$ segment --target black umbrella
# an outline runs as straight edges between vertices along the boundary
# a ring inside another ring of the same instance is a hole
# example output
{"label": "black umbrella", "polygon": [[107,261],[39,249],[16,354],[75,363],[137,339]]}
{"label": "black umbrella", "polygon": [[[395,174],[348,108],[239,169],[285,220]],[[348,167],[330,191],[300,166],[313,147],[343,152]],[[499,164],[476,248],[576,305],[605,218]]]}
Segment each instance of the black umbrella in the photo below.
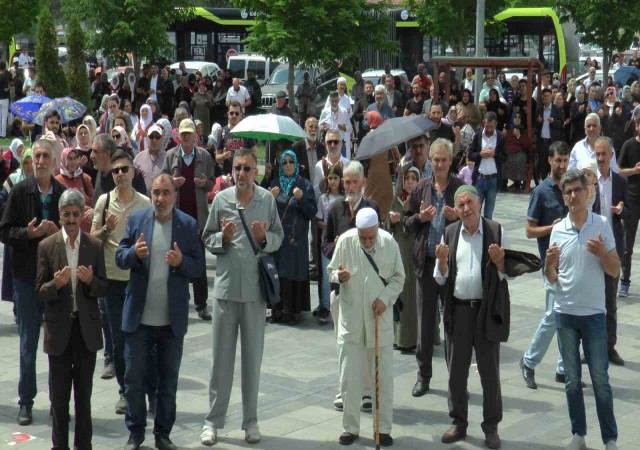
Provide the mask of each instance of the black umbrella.
{"label": "black umbrella", "polygon": [[430,130],[436,127],[436,124],[422,115],[414,115],[416,116],[401,117],[388,119],[380,126],[365,136],[359,146],[355,159],[360,160],[369,159],[393,147],[418,136],[423,135]]}

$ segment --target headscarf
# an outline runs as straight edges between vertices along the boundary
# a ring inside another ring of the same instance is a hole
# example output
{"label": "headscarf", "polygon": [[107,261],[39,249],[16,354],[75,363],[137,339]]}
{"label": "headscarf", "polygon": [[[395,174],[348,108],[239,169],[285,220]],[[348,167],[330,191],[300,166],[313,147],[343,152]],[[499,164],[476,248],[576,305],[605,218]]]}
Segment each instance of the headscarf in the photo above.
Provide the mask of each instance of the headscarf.
{"label": "headscarf", "polygon": [[120,82],[119,78],[119,74],[114,74],[110,82],[110,86],[112,90],[112,92],[117,92],[119,88]]}
{"label": "headscarf", "polygon": [[128,147],[132,147],[130,142],[129,137],[125,129],[121,126],[115,126],[111,131],[110,136],[113,131],[117,131],[120,135],[121,136],[120,141],[116,141],[117,144],[124,144]]}
{"label": "headscarf", "polygon": [[93,138],[96,134],[97,128],[97,124],[95,120],[91,115],[88,115],[83,118],[83,124],[87,126],[89,128],[90,134]]}
{"label": "headscarf", "polygon": [[622,91],[621,100],[630,106],[632,104],[633,100],[631,88],[630,86],[623,86]]}
{"label": "headscarf", "polygon": [[[406,181],[406,173],[403,179],[403,184],[402,188],[401,197],[402,201],[406,201],[410,194],[411,193],[407,192],[404,185]],[[420,181],[420,175],[421,177],[420,171],[417,167],[412,165],[407,171],[407,174],[411,172],[415,174],[417,181]]]}
{"label": "headscarf", "polygon": [[[286,150],[280,155],[279,164],[279,182],[281,190],[285,197],[288,197],[290,192],[298,177],[299,171],[299,166],[296,154],[291,150]],[[284,159],[287,155],[291,157],[294,163],[294,172],[292,176],[285,176],[283,166]]]}
{"label": "headscarf", "polygon": [[151,106],[152,105],[154,105],[156,109],[156,112],[152,114],[153,118],[153,121],[156,122],[162,117],[162,112],[159,104],[156,100],[149,98],[146,103]]}
{"label": "headscarf", "polygon": [[524,119],[523,121],[523,113],[521,112],[514,112],[511,114],[511,118],[509,124],[509,125],[512,130],[517,128],[514,123],[514,119],[516,114],[520,117],[520,123],[519,127],[517,127],[520,131],[522,131],[526,128],[526,124]]}
{"label": "headscarf", "polygon": [[73,148],[69,147],[64,149],[61,158],[60,171],[63,176],[73,179],[82,176],[83,171],[81,166],[79,163],[77,168],[73,174],[70,173],[67,167],[68,159],[68,155],[73,151],[78,157],[78,151]]}
{"label": "headscarf", "polygon": [[110,98],[110,94],[104,94],[100,103],[99,112],[101,114],[108,112],[108,107],[106,111],[105,110],[105,103],[106,101],[108,106],[108,99]]}
{"label": "headscarf", "polygon": [[18,148],[23,145],[23,152],[24,150],[24,144],[22,140],[17,138],[11,142],[11,143],[9,147],[13,156],[16,160],[17,161],[21,161],[21,156],[18,152]]}
{"label": "headscarf", "polygon": [[[151,124],[154,120],[153,119],[153,115],[151,107],[147,104],[143,104],[140,109],[141,113],[139,119],[139,125],[143,128],[141,129],[146,130]],[[144,119],[142,115],[142,110],[146,110],[145,109],[148,111],[148,115],[147,119]]]}
{"label": "headscarf", "polygon": [[[13,186],[27,178],[27,176],[23,170],[24,163],[27,158],[33,159],[33,153],[31,149],[24,149],[21,155],[20,166],[15,172],[9,175],[10,180]],[[4,185],[8,192],[10,188],[6,182]]]}
{"label": "headscarf", "polygon": [[366,113],[366,119],[370,129],[374,129],[381,125],[382,125],[383,121],[381,116],[378,111],[370,111]]}
{"label": "headscarf", "polygon": [[[75,138],[76,142],[76,147],[81,150],[83,151],[87,151],[91,149],[91,145],[94,135],[93,135],[89,126],[83,123],[78,126],[76,130],[76,134]],[[84,148],[80,147],[79,137],[78,137],[80,129],[82,129],[82,128],[86,129],[88,131],[89,139],[89,144],[87,148]]]}
{"label": "headscarf", "polygon": [[[461,100],[464,105],[471,104],[475,103],[474,102],[474,98],[473,94],[469,89],[465,88],[461,90]],[[463,95],[466,91],[468,94],[469,101],[466,103],[464,103],[464,95]]]}
{"label": "headscarf", "polygon": [[157,124],[163,128],[162,143],[162,150],[167,150],[168,145],[171,139],[172,126],[168,119],[162,118],[157,121]]}

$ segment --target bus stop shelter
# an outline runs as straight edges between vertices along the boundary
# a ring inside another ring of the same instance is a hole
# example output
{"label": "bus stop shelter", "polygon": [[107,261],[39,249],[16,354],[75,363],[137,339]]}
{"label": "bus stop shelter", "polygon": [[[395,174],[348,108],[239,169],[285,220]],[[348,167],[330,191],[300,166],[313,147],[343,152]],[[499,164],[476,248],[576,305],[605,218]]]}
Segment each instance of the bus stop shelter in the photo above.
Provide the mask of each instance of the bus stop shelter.
{"label": "bus stop shelter", "polygon": [[[527,86],[529,94],[533,92],[533,84],[531,74],[536,73],[538,74],[537,80],[541,80],[542,74],[544,67],[543,63],[537,58],[513,57],[457,57],[438,57],[430,59],[434,69],[434,74],[433,79],[435,92],[439,92],[439,73],[442,68],[446,75],[445,99],[448,99],[450,94],[450,75],[452,67],[492,69],[497,73],[499,69],[507,68],[512,69],[521,69],[527,71]],[[533,117],[536,112],[531,110],[532,105],[531,95],[527,101],[527,110],[532,112],[527,117],[527,133],[529,137],[533,142]],[[533,177],[533,167],[535,160],[533,151],[529,156],[528,175],[525,184],[525,192],[529,193],[531,189],[530,184]],[[540,105],[541,93],[539,89],[537,96],[537,104]]]}

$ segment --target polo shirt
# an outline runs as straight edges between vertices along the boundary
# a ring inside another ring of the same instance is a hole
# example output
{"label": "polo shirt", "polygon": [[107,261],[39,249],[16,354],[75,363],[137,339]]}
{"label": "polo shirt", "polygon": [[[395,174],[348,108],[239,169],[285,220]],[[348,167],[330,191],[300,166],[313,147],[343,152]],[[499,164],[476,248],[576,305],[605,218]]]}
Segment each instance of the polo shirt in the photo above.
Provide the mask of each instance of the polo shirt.
{"label": "polo shirt", "polygon": [[[563,195],[561,190],[555,183],[550,175],[536,187],[531,194],[527,214],[527,220],[536,222],[538,226],[547,226],[552,224],[556,219],[563,218],[567,215],[568,210],[564,203]],[[540,257],[544,266],[545,253],[550,244],[550,234],[537,239]]]}
{"label": "polo shirt", "polygon": [[589,239],[597,239],[601,233],[606,251],[610,252],[616,249],[612,228],[604,217],[587,210],[587,218],[580,231],[575,227],[568,216],[554,226],[551,235],[551,241],[557,243],[560,249],[560,255],[558,271],[558,278],[555,284],[555,296],[554,311],[559,313],[580,316],[584,316],[605,313],[605,273],[599,258],[587,250],[586,244]]}

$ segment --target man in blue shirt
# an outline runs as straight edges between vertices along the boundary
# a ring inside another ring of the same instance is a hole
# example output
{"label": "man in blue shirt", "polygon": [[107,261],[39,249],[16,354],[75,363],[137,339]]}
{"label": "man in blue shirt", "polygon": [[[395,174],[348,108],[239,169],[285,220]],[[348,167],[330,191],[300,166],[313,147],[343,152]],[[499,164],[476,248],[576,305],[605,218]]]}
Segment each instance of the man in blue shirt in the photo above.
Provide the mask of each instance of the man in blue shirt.
{"label": "man in blue shirt", "polygon": [[570,170],[561,178],[561,187],[565,203],[569,209],[568,216],[555,225],[551,233],[552,244],[546,252],[545,275],[549,283],[556,286],[554,310],[560,350],[565,366],[565,388],[573,437],[567,449],[574,450],[585,449],[586,419],[583,392],[581,384],[581,364],[579,346],[582,340],[586,360],[593,385],[596,408],[605,450],[617,450],[616,442],[618,434],[613,408],[613,396],[608,377],[608,344],[606,324],[605,287],[605,274],[614,277],[619,274],[620,262],[612,230],[606,218],[588,211],[586,181],[584,174],[578,170]]}
{"label": "man in blue shirt", "polygon": [[[568,165],[570,151],[568,146],[565,142],[557,141],[550,146],[548,158],[550,169],[550,175],[534,189],[531,195],[527,214],[526,235],[528,239],[537,238],[539,252],[543,265],[545,258],[545,254],[549,246],[549,239],[553,225],[560,221],[567,213],[560,188],[560,180],[566,171]],[[556,329],[553,311],[554,296],[553,289],[545,280],[546,300],[546,306],[545,313],[533,337],[530,345],[520,362],[523,377],[527,387],[537,390],[537,385],[535,381],[535,368],[542,360],[548,349]],[[559,357],[556,373],[556,380],[564,383],[564,370],[561,357]]]}

